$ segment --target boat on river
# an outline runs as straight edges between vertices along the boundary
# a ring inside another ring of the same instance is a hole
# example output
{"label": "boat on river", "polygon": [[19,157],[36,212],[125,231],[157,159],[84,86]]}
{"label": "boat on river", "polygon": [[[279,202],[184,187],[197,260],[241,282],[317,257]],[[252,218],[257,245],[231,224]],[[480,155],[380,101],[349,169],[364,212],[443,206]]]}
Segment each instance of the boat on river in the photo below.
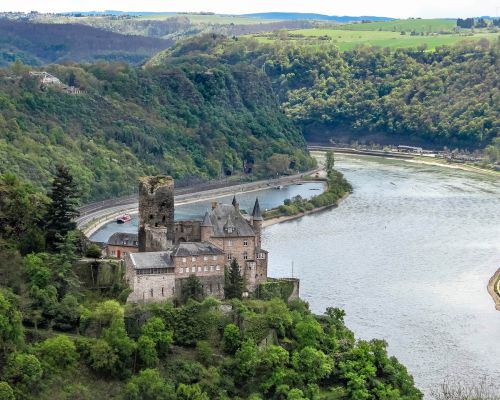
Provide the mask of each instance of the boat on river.
{"label": "boat on river", "polygon": [[122,224],[127,222],[131,220],[131,216],[129,214],[125,214],[117,218],[116,222],[119,224]]}

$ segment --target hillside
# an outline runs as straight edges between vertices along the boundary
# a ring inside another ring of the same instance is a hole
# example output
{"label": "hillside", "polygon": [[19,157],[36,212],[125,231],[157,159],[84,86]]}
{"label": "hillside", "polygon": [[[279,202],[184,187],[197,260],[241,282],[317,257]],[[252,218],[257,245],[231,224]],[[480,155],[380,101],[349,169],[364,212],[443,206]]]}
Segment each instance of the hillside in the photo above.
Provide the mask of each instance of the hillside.
{"label": "hillside", "polygon": [[10,70],[0,70],[0,173],[11,171],[35,183],[47,182],[57,163],[66,164],[81,183],[85,201],[97,200],[129,193],[135,189],[138,176],[159,173],[170,174],[180,182],[196,177],[203,179],[217,178],[229,174],[242,174],[244,164],[253,171],[248,177],[275,175],[272,162],[277,157],[288,162],[294,169],[304,169],[310,165],[301,133],[281,111],[268,79],[256,67],[239,64],[224,65],[211,58],[171,57],[155,68],[140,69],[117,63],[103,63],[47,67],[48,71],[66,83],[71,83],[86,91],[79,95],[68,94],[57,86],[41,87],[37,79],[28,75],[25,67],[17,65]]}
{"label": "hillside", "polygon": [[375,21],[359,24],[346,24],[341,26],[340,29],[359,31],[385,31],[400,32],[404,31],[408,32],[428,33],[453,32],[457,25],[456,19],[429,19],[411,18],[411,19],[384,21]]}
{"label": "hillside", "polygon": [[304,129],[306,136],[329,138],[348,142],[368,135],[381,144],[393,140],[395,144],[416,142],[429,146],[454,146],[470,148],[484,147],[500,134],[499,91],[498,87],[500,44],[494,40],[465,41],[453,47],[440,47],[427,52],[425,46],[409,49],[390,50],[363,46],[341,52],[334,44],[324,44],[320,47],[308,46],[282,41],[262,44],[253,40],[227,40],[223,38],[204,37],[176,45],[166,53],[161,53],[150,61],[151,66],[161,61],[165,54],[187,54],[203,52],[217,52],[219,59],[230,64],[243,61],[250,62],[265,71],[280,99],[285,113]]}
{"label": "hillside", "polygon": [[126,36],[87,26],[75,24],[46,24],[0,19],[0,66],[5,66],[17,59],[29,64],[38,65],[68,60],[73,61],[123,60],[135,63],[139,63],[157,52],[170,46],[173,41],[137,36]]}
{"label": "hillside", "polygon": [[304,13],[282,12],[266,12],[260,13],[243,14],[249,17],[265,19],[284,20],[307,20],[330,21],[342,23],[350,22],[363,21],[389,21],[393,19],[388,17],[366,16],[331,16],[323,14],[311,13]]}

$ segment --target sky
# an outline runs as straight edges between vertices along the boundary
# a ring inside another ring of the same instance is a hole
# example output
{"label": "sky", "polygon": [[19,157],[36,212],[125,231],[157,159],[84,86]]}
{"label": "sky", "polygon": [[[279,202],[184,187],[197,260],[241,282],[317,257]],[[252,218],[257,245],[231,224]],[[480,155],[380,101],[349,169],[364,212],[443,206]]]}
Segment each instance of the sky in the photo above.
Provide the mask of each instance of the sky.
{"label": "sky", "polygon": [[353,16],[368,15],[400,18],[417,17],[428,18],[481,16],[485,15],[498,16],[500,9],[500,0],[349,0],[214,0],[210,1],[194,0],[171,1],[167,0],[146,0],[141,2],[129,0],[0,0],[0,11],[22,11],[57,12],[80,11],[105,11],[103,10],[173,12],[184,11],[191,12],[208,11],[225,14],[238,14],[275,11],[319,13],[330,15],[348,15]]}

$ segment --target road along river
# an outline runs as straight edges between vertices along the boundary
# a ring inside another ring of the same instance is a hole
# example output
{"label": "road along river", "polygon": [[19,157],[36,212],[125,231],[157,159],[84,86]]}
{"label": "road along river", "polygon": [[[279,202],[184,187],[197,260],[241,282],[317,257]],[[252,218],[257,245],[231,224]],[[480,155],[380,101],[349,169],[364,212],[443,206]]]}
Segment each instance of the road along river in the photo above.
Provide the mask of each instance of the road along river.
{"label": "road along river", "polygon": [[389,343],[389,352],[406,365],[421,389],[427,392],[450,375],[467,381],[500,380],[500,315],[486,289],[489,279],[500,265],[500,180],[498,175],[486,175],[437,166],[419,165],[408,161],[362,156],[336,155],[336,166],[354,186],[354,192],[337,208],[269,227],[264,231],[263,246],[270,251],[270,276],[290,276],[294,264],[294,276],[301,278],[301,297],[309,302],[313,312],[321,313],[329,306],[341,307],[347,312],[346,323],[360,339],[383,338]]}

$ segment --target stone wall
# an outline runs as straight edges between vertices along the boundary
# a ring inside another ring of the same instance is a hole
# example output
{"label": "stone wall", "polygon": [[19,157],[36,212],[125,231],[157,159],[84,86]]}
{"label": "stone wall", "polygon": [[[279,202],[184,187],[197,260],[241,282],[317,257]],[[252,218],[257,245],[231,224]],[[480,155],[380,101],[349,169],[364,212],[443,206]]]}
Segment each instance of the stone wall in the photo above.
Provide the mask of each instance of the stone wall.
{"label": "stone wall", "polygon": [[181,242],[201,242],[201,221],[189,221],[175,221],[174,226],[174,244],[177,244]]}
{"label": "stone wall", "polygon": [[[166,232],[167,240],[172,244],[174,240],[174,182],[172,178],[167,176],[142,177],[139,181],[139,252],[149,251],[148,240],[153,237],[159,243],[164,242],[155,236],[158,234],[162,235],[163,231],[157,231],[151,230],[153,228],[166,228]],[[148,238],[147,229],[148,225],[150,227],[150,234]]]}

